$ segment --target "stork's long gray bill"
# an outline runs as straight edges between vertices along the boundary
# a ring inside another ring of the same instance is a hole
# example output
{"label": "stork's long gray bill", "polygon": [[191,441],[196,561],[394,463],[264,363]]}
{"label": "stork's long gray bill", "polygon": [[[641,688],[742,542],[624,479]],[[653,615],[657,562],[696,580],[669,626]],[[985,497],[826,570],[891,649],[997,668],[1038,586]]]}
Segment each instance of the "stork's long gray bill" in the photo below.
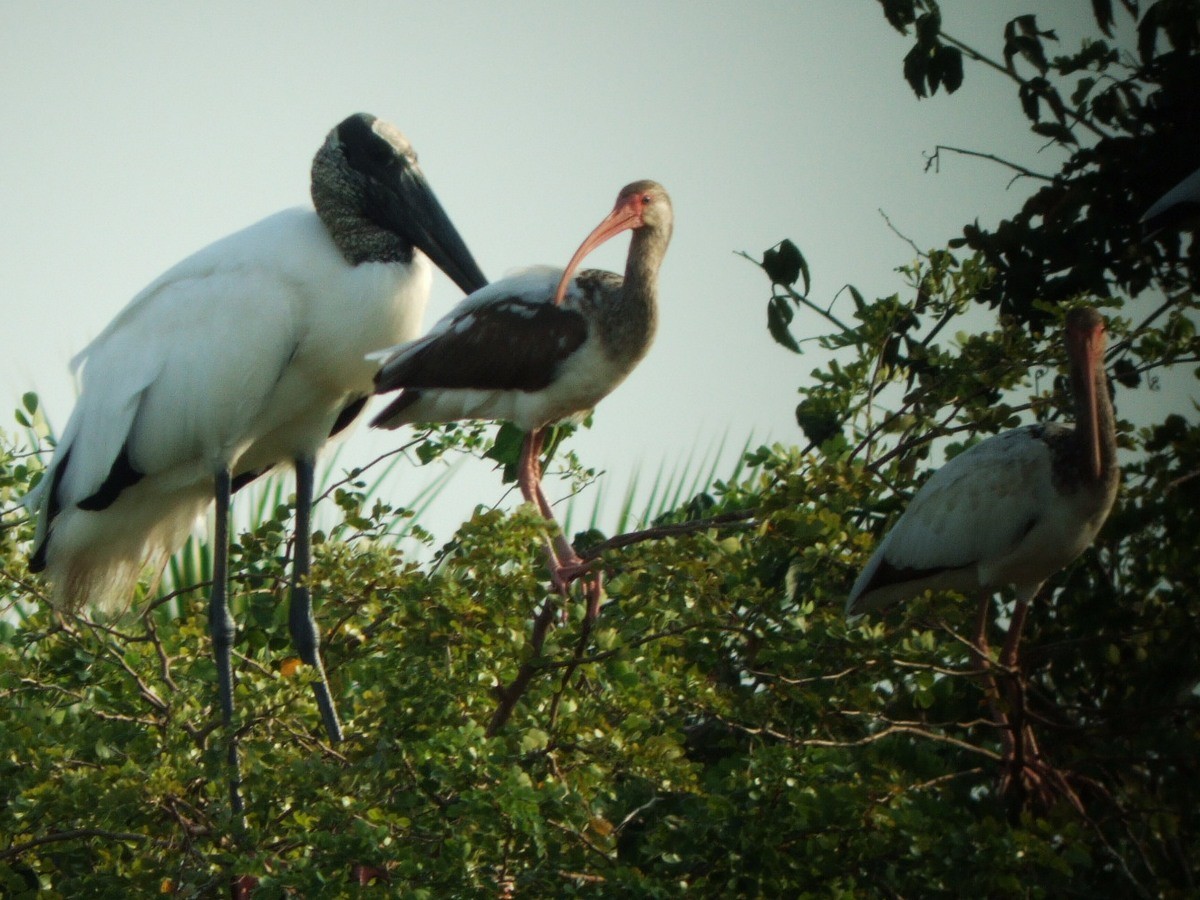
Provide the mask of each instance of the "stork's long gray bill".
{"label": "stork's long gray bill", "polygon": [[387,211],[391,227],[403,234],[468,295],[485,286],[488,282],[451,220],[442,207],[421,171],[413,165],[399,169],[393,188],[394,201],[397,208]]}

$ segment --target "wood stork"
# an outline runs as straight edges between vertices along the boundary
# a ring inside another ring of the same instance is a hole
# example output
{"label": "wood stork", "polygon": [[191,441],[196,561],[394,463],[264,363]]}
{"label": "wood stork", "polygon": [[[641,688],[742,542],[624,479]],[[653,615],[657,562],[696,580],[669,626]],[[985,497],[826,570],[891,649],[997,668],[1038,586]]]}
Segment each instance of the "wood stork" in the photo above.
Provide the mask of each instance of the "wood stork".
{"label": "wood stork", "polygon": [[1149,236],[1167,228],[1200,224],[1200,170],[1199,168],[1168,191],[1148,208],[1141,221],[1144,230]]}
{"label": "wood stork", "polygon": [[[674,211],[663,186],[643,179],[623,187],[611,212],[585,239],[564,270],[537,266],[496,282],[464,299],[423,337],[386,353],[376,380],[376,392],[402,391],[370,424],[392,430],[407,423],[481,419],[508,420],[527,431],[519,464],[518,481],[523,497],[553,523],[553,512],[541,488],[540,456],[547,424],[584,414],[622,382],[649,350],[657,325],[657,276],[672,233]],[[601,270],[574,271],[591,250],[628,228],[633,230],[624,277]],[[548,554],[553,585],[561,592],[587,569],[558,528]]]}
{"label": "wood stork", "polygon": [[[981,598],[976,626],[976,644],[981,665],[988,670],[986,631],[992,594],[1009,584],[1016,588],[1016,600],[1000,662],[1005,668],[1016,668],[1018,643],[1030,602],[1050,576],[1071,562],[1091,544],[1112,507],[1118,487],[1115,422],[1104,370],[1105,326],[1102,317],[1092,308],[1076,308],[1066,315],[1066,341],[1076,416],[1076,428],[1046,422],[1009,431],[983,441],[949,461],[922,486],[898,521],[886,535],[853,586],[845,606],[848,617],[879,610],[929,591],[949,590]],[[1037,755],[1030,735],[1012,735],[1005,740],[1025,740],[1026,757]]]}
{"label": "wood stork", "polygon": [[[158,573],[215,496],[217,510],[210,620],[224,721],[233,722],[231,647],[235,627],[227,604],[228,516],[231,492],[276,464],[293,461],[297,479],[297,510],[289,625],[299,656],[315,670],[314,688],[330,740],[341,741],[342,730],[325,680],[307,583],[314,456],[329,437],[354,421],[372,390],[375,368],[365,355],[418,334],[431,285],[431,260],[468,294],[488,283],[426,181],[409,140],[392,124],[360,113],[336,125],[314,157],[311,174],[312,208],[282,211],[198,251],[149,284],[71,363],[82,370],[82,391],[43,479],[26,500],[39,519],[30,569],[47,572],[55,605],[70,611],[86,606],[113,609],[127,603],[144,568]],[[230,743],[234,806],[240,809],[235,747]]]}

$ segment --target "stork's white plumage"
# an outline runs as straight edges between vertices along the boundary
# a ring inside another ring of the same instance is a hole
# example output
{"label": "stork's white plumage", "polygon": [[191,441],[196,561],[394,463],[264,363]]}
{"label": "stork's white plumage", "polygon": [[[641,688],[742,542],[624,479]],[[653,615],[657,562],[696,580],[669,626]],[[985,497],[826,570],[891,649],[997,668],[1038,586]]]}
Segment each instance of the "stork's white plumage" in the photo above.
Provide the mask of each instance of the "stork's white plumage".
{"label": "stork's white plumage", "polygon": [[[543,267],[532,268],[493,284],[462,301],[425,336],[383,355],[376,392],[402,391],[372,422],[372,426],[394,429],[407,423],[481,419],[509,420],[529,433],[522,452],[519,481],[525,500],[535,503],[549,520],[554,518],[540,487],[539,457],[546,425],[587,412],[626,378],[649,349],[657,324],[657,276],[672,233],[673,215],[669,196],[657,182],[638,181],[623,188],[612,211],[581,245],[565,270]],[[574,273],[581,260],[604,241],[627,229],[633,230],[624,278],[598,269]],[[550,551],[552,579],[561,590],[582,571],[580,560],[561,534]]]}
{"label": "stork's white plumage", "polygon": [[1142,228],[1149,234],[1153,234],[1165,228],[1176,227],[1200,223],[1200,170],[1199,168],[1169,190],[1149,207],[1141,219]]}
{"label": "stork's white plumage", "polygon": [[880,544],[852,588],[845,609],[849,616],[880,609],[931,590],[952,590],[969,595],[988,594],[1012,584],[1026,603],[1048,577],[1072,561],[1091,543],[1112,506],[1118,484],[1115,427],[1103,366],[1104,322],[1093,309],[1079,309],[1067,315],[1067,339],[1076,409],[1075,429],[1049,422],[1009,431],[984,441],[949,461],[927,481]]}
{"label": "stork's white plumage", "polygon": [[226,722],[232,718],[232,682],[228,656],[233,627],[226,603],[227,513],[230,492],[278,463],[294,461],[297,471],[297,535],[290,629],[301,656],[318,670],[317,692],[331,740],[342,734],[324,682],[307,588],[309,510],[315,453],[359,414],[373,386],[374,367],[365,358],[367,353],[419,334],[431,280],[431,259],[468,293],[487,282],[427,184],[407,138],[386,122],[359,113],[333,128],[312,162],[313,207],[281,212],[205,248],[172,268],[135,297],[71,364],[82,369],[82,391],[44,478],[27,500],[38,516],[37,542],[30,568],[47,571],[56,604],[65,609],[123,607],[145,567],[157,573],[216,495],[218,524],[210,615]]}

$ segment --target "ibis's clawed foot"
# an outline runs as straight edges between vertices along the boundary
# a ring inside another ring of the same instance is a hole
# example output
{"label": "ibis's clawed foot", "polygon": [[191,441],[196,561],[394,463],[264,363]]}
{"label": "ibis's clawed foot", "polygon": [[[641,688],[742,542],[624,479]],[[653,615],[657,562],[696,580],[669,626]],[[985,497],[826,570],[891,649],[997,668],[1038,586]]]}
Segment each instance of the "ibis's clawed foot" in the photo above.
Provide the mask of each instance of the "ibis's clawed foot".
{"label": "ibis's clawed foot", "polygon": [[[552,568],[552,581],[557,589],[564,593],[572,582],[593,573],[598,564],[598,560],[585,561],[578,557],[564,561],[560,558],[558,565]],[[598,578],[601,573],[595,572]]]}
{"label": "ibis's clawed foot", "polygon": [[575,562],[565,564],[551,565],[551,581],[556,591],[565,597],[569,593],[570,585],[576,580],[582,580],[582,593],[587,603],[586,612],[587,621],[592,622],[597,618],[600,604],[603,594],[603,572],[595,567],[598,561],[594,560],[585,562],[576,557]]}
{"label": "ibis's clawed foot", "polygon": [[1010,799],[1012,815],[1018,816],[1030,802],[1043,809],[1048,809],[1065,798],[1080,815],[1085,815],[1085,808],[1078,793],[1071,783],[1071,773],[1055,766],[1041,754],[1033,731],[1028,725],[1013,727],[1010,723],[1004,758],[1004,769],[999,786],[1000,794]]}
{"label": "ibis's clawed foot", "polygon": [[1002,746],[1002,771],[999,783],[999,793],[1009,799],[1012,812],[1018,815],[1030,801],[1044,809],[1065,798],[1081,815],[1085,811],[1081,799],[1069,780],[1068,773],[1054,766],[1041,752],[1027,709],[1025,683],[1019,662],[1019,643],[1030,604],[1039,591],[1035,588],[1017,598],[997,664],[992,662],[987,633],[991,603],[991,596],[983,598],[977,613],[974,655],[984,677],[984,687],[994,724],[1000,730]]}
{"label": "ibis's clawed foot", "polygon": [[594,560],[585,561],[577,555],[561,534],[546,543],[546,553],[551,585],[554,591],[564,597],[568,596],[572,583],[582,579],[583,587],[583,595],[587,602],[587,621],[594,621],[597,616],[603,592],[603,573],[597,567],[600,561]]}

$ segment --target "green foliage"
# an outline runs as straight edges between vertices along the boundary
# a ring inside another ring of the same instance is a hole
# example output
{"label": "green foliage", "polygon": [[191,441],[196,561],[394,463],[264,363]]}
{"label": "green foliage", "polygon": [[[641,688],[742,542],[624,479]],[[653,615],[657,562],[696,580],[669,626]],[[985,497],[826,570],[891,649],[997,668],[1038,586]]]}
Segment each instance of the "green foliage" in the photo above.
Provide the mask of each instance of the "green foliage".
{"label": "green foliage", "polygon": [[[332,688],[348,731],[344,745],[326,745],[304,671],[292,658],[285,611],[290,506],[278,482],[263,487],[233,550],[239,739],[247,804],[244,829],[231,818],[206,619],[203,551],[180,558],[167,595],[113,622],[57,618],[25,565],[33,528],[16,503],[42,473],[36,453],[51,433],[34,397],[23,399],[17,435],[0,441],[0,896],[226,896],[237,877],[257,878],[256,896],[932,897],[1185,896],[1195,892],[1200,854],[1200,596],[1200,434],[1194,404],[1159,390],[1161,380],[1196,377],[1196,239],[1172,234],[1143,242],[1131,225],[1157,187],[1105,181],[1107,140],[1155,144],[1174,128],[1157,110],[1181,98],[1194,58],[1183,52],[1175,4],[1151,4],[1139,27],[1174,41],[1150,72],[1112,73],[1118,62],[1095,42],[1068,59],[1044,52],[1053,34],[1028,18],[1009,26],[1002,71],[1033,70],[1015,86],[1015,103],[1079,135],[1112,128],[1080,149],[1060,135],[1069,159],[1016,220],[919,255],[901,269],[896,293],[869,302],[852,287],[815,302],[804,254],[785,240],[762,255],[770,338],[796,352],[799,325],[827,359],[799,388],[799,445],[748,446],[743,467],[722,481],[704,460],[663,477],[634,534],[590,536],[605,575],[606,600],[595,622],[547,590],[542,552],[546,525],[532,509],[478,510],[425,566],[403,557],[394,539],[419,513],[383,495],[375,469],[356,470],[323,489],[338,519],[317,536],[311,580]],[[1095,545],[1056,579],[1029,619],[1021,680],[1044,754],[1075,791],[1035,802],[999,789],[1003,742],[966,640],[969,614],[957,596],[925,596],[882,618],[843,619],[844,596],[882,531],[939,462],[992,432],[1063,413],[1062,301],[1100,304],[1109,320],[1124,477],[1119,503]],[[925,93],[958,85],[927,61],[956,43],[941,31],[941,11],[929,0],[884,0],[893,26],[916,29]],[[430,429],[410,448],[417,463],[489,447],[481,428]],[[556,460],[579,486],[595,475],[558,444]],[[1081,73],[1070,104],[1056,100],[1054,80]],[[1098,28],[1108,35],[1120,10],[1094,0]],[[510,462],[519,444],[501,431],[494,458]],[[619,531],[634,520],[627,500]]]}

